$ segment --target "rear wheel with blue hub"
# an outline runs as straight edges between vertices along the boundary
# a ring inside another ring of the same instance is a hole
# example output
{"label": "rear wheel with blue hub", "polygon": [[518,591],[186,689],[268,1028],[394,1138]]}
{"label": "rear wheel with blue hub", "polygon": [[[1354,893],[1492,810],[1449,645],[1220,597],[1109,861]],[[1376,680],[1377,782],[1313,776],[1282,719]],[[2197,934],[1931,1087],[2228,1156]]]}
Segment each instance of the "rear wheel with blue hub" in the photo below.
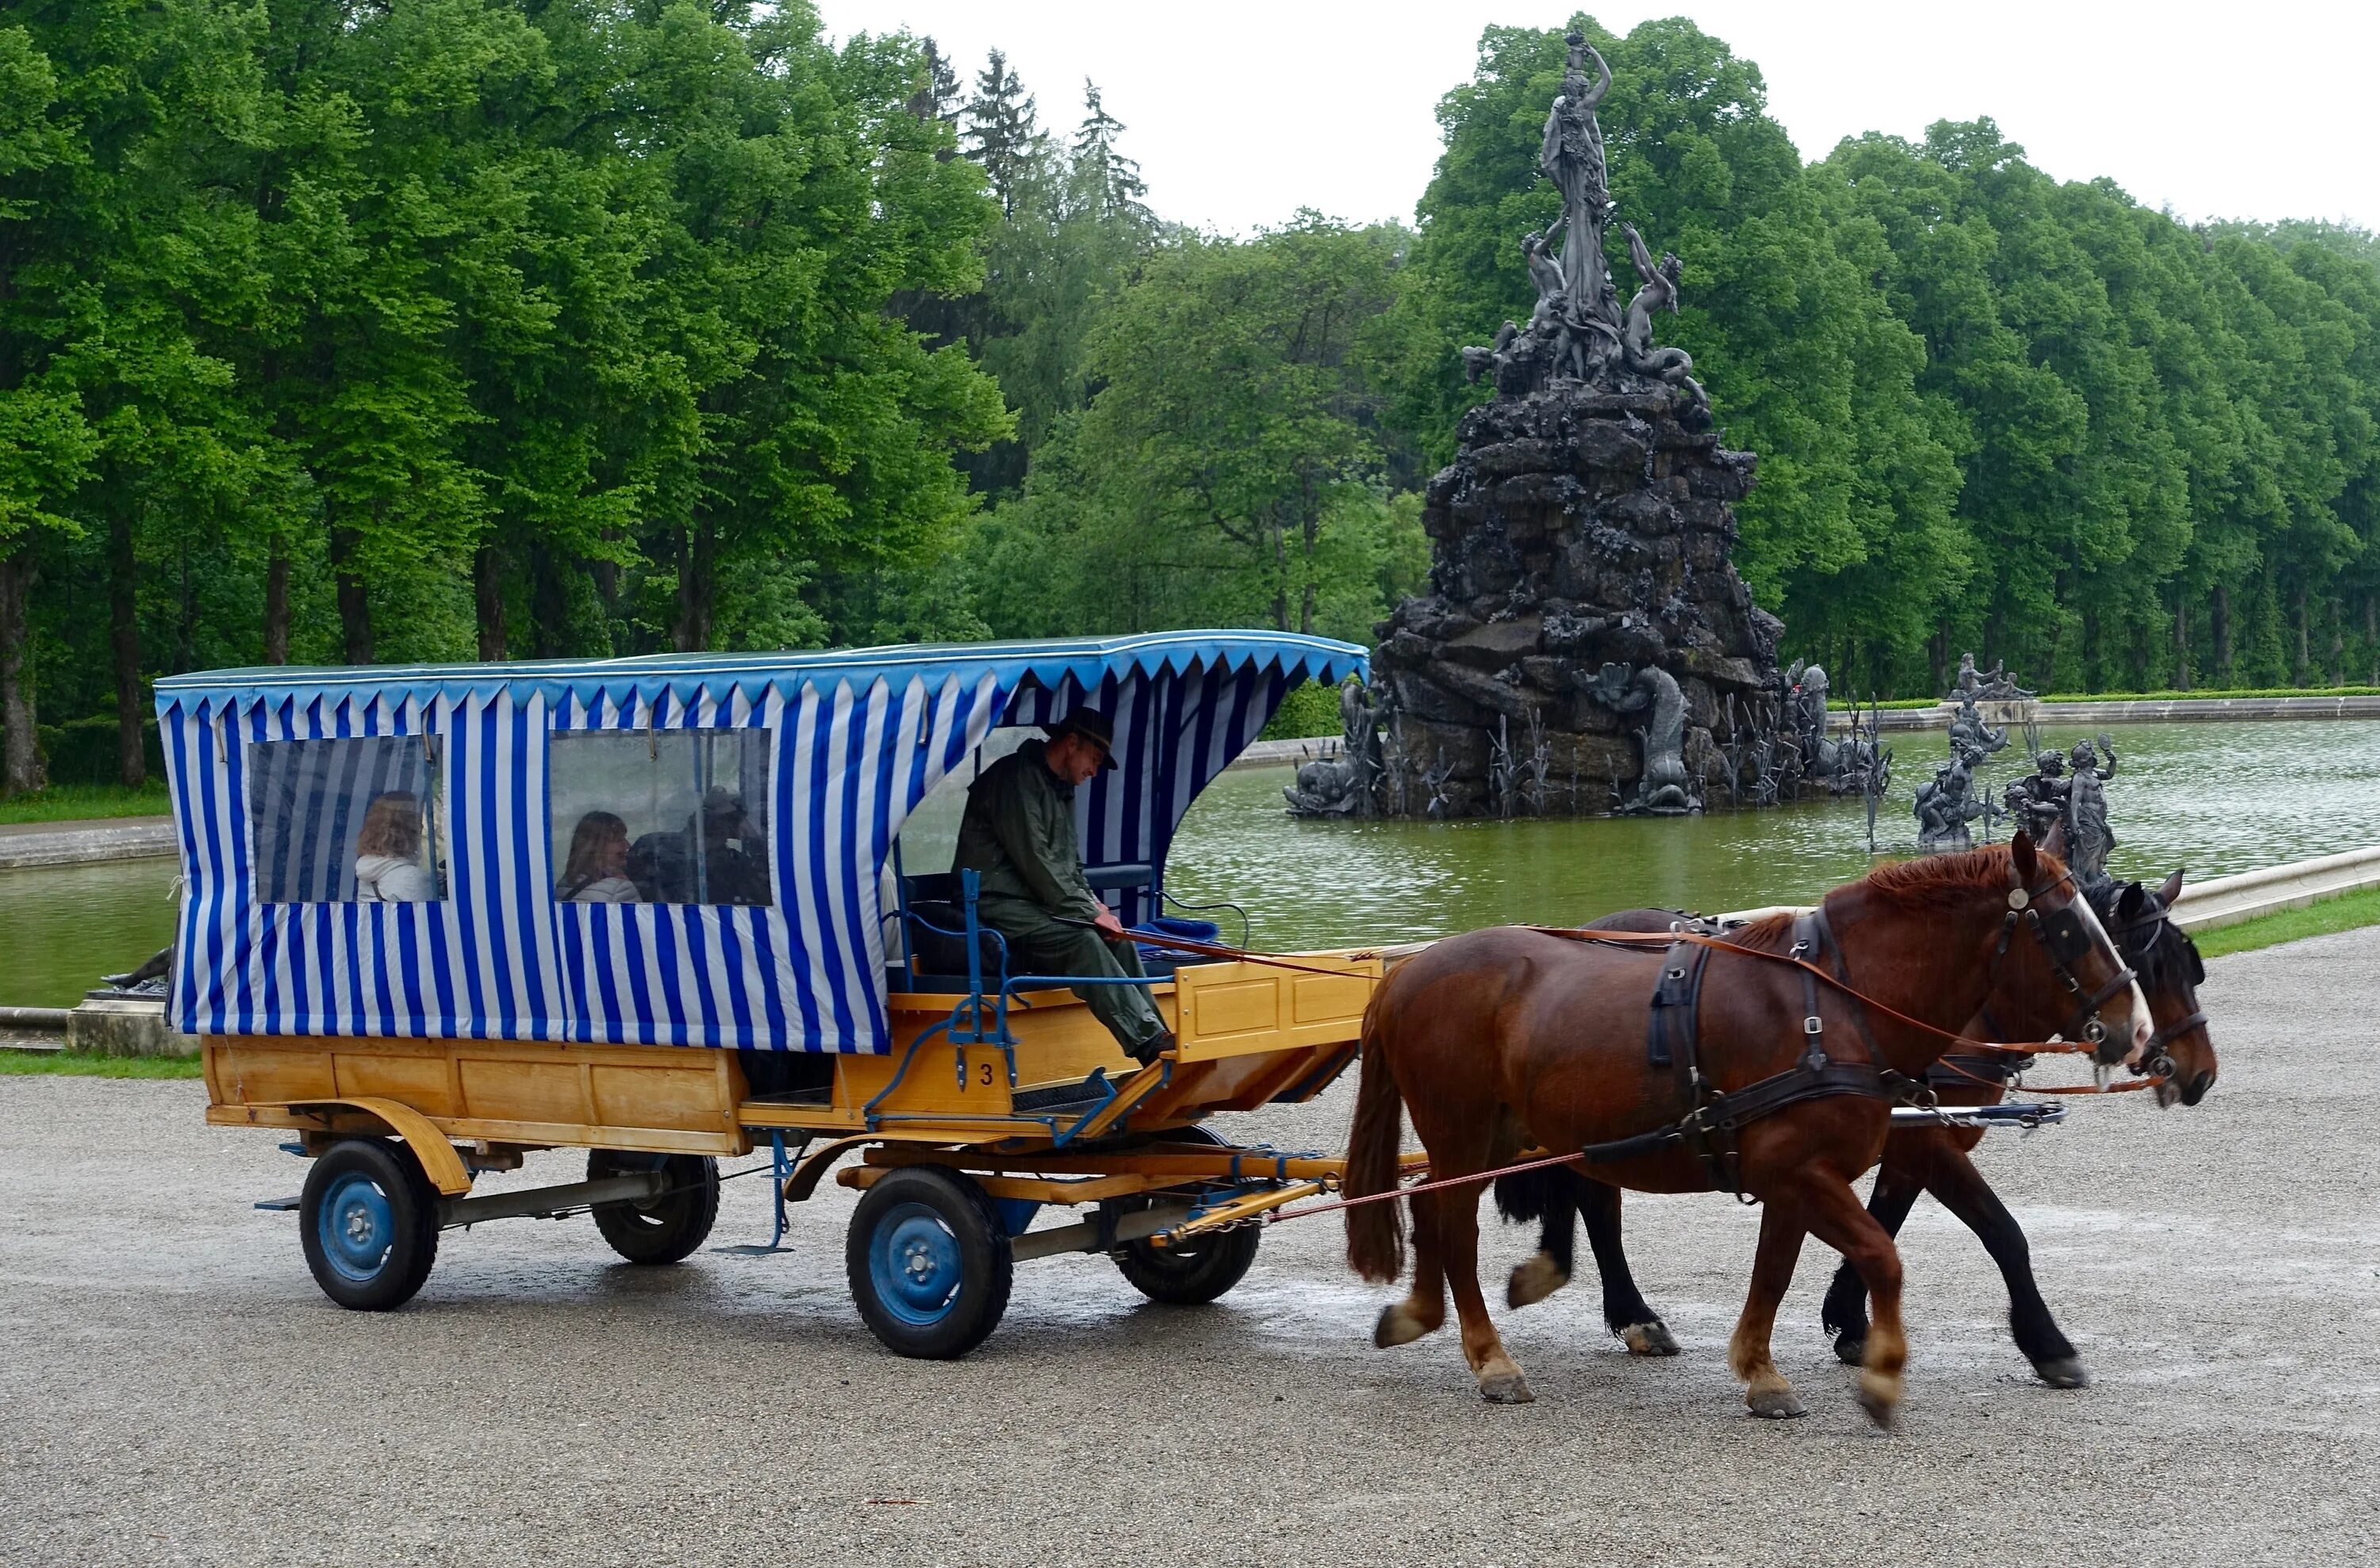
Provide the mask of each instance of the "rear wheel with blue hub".
{"label": "rear wheel with blue hub", "polygon": [[314,1161],[304,1186],[299,1209],[302,1244],[310,1270],[323,1293],[339,1305],[357,1310],[389,1310],[410,1299],[425,1282],[435,1258],[439,1231],[437,1197],[412,1151],[400,1142],[355,1137],[338,1143]]}
{"label": "rear wheel with blue hub", "polygon": [[868,1189],[854,1215],[846,1245],[847,1273],[854,1298],[870,1330],[889,1349],[919,1358],[953,1358],[967,1354],[990,1334],[1004,1312],[1011,1288],[1013,1263],[1009,1238],[982,1188],[963,1174],[922,1164],[891,1171]]}

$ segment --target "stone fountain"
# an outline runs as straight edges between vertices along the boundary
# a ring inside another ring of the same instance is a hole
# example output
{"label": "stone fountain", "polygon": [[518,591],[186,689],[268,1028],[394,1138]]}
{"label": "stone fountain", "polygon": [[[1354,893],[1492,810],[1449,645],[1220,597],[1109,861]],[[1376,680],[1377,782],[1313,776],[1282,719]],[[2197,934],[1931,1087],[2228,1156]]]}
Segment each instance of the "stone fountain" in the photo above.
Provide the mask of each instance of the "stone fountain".
{"label": "stone fountain", "polygon": [[1654,343],[1654,318],[1678,308],[1678,258],[1655,260],[1641,235],[1621,224],[1639,287],[1623,308],[1605,263],[1605,235],[1613,214],[1596,108],[1611,82],[1608,67],[1579,33],[1569,35],[1569,69],[1547,120],[1539,164],[1564,200],[1560,242],[1537,233],[1521,241],[1539,298],[1527,324],[1508,322],[1490,346],[1463,351],[1471,379],[1493,384],[1495,396],[1464,415],[1457,457],[1427,485],[1424,519],[1435,557],[1427,593],[1403,602],[1379,627],[1374,668],[1385,735],[1376,788],[1378,809],[1394,815],[1689,813],[1738,775],[1751,728],[1777,728],[1787,696],[1775,656],[1782,624],[1755,606],[1730,559],[1737,530],[1731,508],[1754,485],[1754,455],[1725,449],[1686,352]]}

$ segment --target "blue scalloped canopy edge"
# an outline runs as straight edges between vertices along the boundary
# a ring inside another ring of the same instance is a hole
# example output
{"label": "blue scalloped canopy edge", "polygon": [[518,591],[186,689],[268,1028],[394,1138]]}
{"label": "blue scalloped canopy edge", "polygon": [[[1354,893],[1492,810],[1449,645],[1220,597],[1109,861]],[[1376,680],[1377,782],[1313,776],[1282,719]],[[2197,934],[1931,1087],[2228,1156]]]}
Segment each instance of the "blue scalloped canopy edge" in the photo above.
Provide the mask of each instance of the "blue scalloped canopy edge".
{"label": "blue scalloped canopy edge", "polygon": [[790,695],[807,686],[921,677],[935,686],[953,674],[970,686],[990,674],[1011,692],[1029,683],[1053,688],[1070,675],[1081,688],[1095,688],[1109,675],[1178,674],[1195,665],[1279,667],[1289,676],[1335,683],[1351,673],[1368,677],[1367,652],[1355,644],[1299,634],[1264,631],[1196,630],[1113,638],[971,644],[920,644],[793,653],[662,655],[600,660],[407,666],[261,667],[195,673],[161,678],[154,685],[160,713],[184,701],[247,703],[332,696],[395,700],[485,696],[507,688],[517,701],[538,694],[553,702],[566,692],[581,702],[632,688],[650,696],[667,689],[674,700],[691,701],[700,693],[721,701],[738,690],[756,700],[772,687]]}

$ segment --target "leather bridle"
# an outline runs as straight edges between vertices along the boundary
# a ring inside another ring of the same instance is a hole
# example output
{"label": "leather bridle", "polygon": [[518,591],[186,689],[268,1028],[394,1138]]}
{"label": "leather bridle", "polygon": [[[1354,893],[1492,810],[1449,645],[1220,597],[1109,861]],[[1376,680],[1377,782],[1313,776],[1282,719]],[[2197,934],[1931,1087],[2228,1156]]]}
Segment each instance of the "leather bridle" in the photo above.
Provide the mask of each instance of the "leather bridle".
{"label": "leather bridle", "polygon": [[[2096,1014],[2106,1002],[2135,983],[2135,970],[2119,963],[2114,975],[2095,990],[2087,991],[2073,965],[2094,948],[2091,931],[2073,904],[2076,892],[2070,872],[2063,871],[2034,886],[2010,889],[2007,910],[1987,973],[1992,991],[1998,990],[1999,967],[2021,924],[2029,930],[2040,945],[2061,986],[2077,1000],[2071,1015],[2058,1032],[2061,1038],[2089,1042],[2095,1063],[2112,1066],[2131,1053],[2131,1041],[2111,1039]],[[2041,899],[2062,884],[2069,890],[2068,901],[2044,911]]]}

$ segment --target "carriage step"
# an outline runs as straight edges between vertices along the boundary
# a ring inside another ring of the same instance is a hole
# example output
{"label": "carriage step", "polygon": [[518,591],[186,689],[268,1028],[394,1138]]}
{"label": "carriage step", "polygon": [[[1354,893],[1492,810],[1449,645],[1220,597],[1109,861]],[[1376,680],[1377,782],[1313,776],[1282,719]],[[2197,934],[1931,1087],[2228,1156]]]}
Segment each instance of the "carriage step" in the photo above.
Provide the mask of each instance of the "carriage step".
{"label": "carriage step", "polygon": [[253,1208],[259,1210],[285,1212],[293,1212],[299,1209],[302,1200],[299,1196],[292,1196],[267,1199],[255,1202]]}

